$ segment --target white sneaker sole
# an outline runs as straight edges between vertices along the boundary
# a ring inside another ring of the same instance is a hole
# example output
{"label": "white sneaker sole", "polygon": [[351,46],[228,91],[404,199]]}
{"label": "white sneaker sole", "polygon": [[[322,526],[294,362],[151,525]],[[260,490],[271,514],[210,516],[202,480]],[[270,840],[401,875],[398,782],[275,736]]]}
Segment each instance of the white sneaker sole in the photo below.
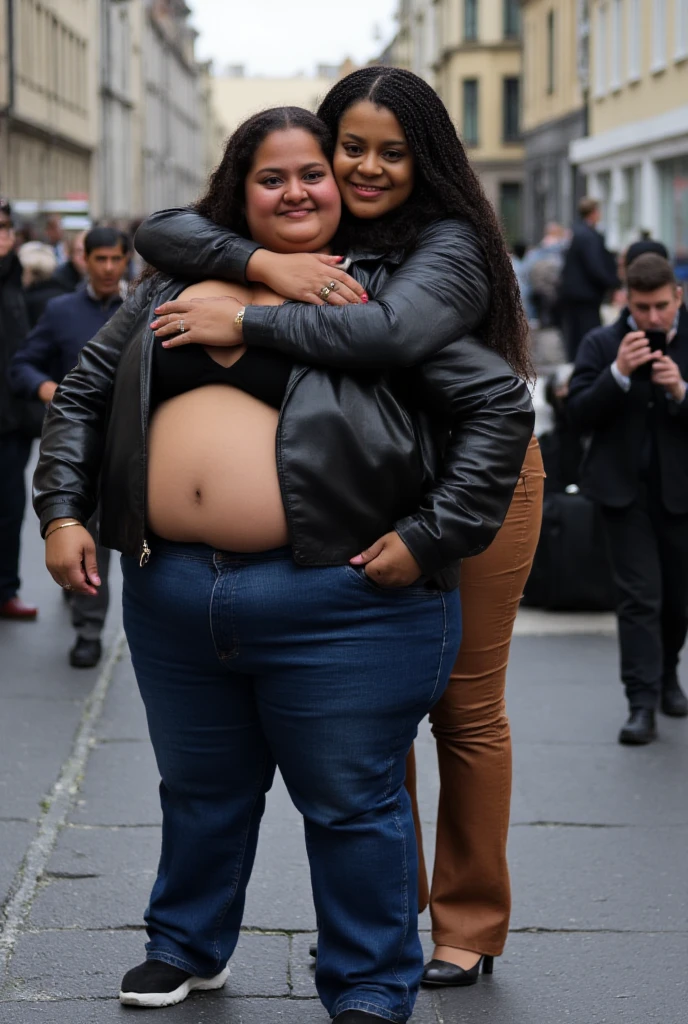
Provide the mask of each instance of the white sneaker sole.
{"label": "white sneaker sole", "polygon": [[230,968],[226,967],[223,971],[211,978],[203,978],[192,976],[176,989],[166,993],[141,993],[119,991],[119,1001],[125,1005],[153,1008],[165,1007],[177,1004],[185,1000],[191,991],[207,991],[221,989],[229,977]]}

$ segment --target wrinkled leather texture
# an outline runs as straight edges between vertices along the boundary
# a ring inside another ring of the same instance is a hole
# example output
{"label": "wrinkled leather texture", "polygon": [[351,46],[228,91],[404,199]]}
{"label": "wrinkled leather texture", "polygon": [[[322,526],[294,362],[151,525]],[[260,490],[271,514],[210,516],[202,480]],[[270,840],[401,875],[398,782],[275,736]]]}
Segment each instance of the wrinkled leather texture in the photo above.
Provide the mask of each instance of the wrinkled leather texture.
{"label": "wrinkled leather texture", "polygon": [[[457,585],[459,559],[482,551],[494,537],[506,514],[533,429],[534,417],[529,391],[501,358],[472,338],[462,337],[429,356],[422,366],[383,371],[374,369],[345,372],[295,363],[279,421],[276,459],[295,560],[304,565],[340,565],[394,527],[427,575],[445,590]],[[148,328],[155,306],[179,294],[184,283],[140,287],[82,352],[78,365],[63,381],[47,418],[34,485],[34,504],[43,529],[57,516],[74,516],[86,522],[96,506],[100,478],[101,513],[100,542],[128,554],[140,555],[145,535],[146,441],[153,334]],[[370,290],[381,285],[390,273],[383,260],[371,258],[357,263],[356,274]],[[418,326],[426,345],[426,329]]]}

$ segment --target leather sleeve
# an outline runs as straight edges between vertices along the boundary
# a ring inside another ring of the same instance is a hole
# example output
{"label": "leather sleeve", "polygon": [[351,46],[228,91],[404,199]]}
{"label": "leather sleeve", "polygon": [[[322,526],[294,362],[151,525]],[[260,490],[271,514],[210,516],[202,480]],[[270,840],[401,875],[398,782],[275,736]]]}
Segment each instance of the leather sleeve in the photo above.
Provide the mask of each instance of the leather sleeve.
{"label": "leather sleeve", "polygon": [[147,315],[151,296],[151,285],[142,285],[124,303],[111,319],[81,351],[78,364],[61,382],[50,405],[42,435],[39,458],[33,481],[33,502],[43,536],[50,521],[56,518],[71,517],[87,522],[97,506],[97,487],[105,438],[105,424],[107,404],[123,348],[132,336],[136,325]]}
{"label": "leather sleeve", "polygon": [[574,372],[569,384],[569,391],[566,404],[569,421],[574,428],[581,433],[588,433],[606,424],[623,409],[628,399],[628,394],[617,383],[611,371],[611,362],[607,355],[599,331],[594,331],[583,339],[577,354]]}
{"label": "leather sleeve", "polygon": [[195,283],[211,278],[246,283],[246,268],[251,255],[261,246],[217,225],[190,209],[170,209],[157,212],[142,223],[135,234],[134,246],[146,262],[172,277]]}
{"label": "leather sleeve", "polygon": [[458,337],[475,330],[484,319],[488,309],[490,286],[484,254],[471,224],[454,220],[444,220],[432,225],[423,232],[416,248],[370,303],[337,307],[290,303],[280,306],[247,306],[243,324],[245,343],[276,349],[302,363],[348,369],[370,367],[409,366],[424,360]]}
{"label": "leather sleeve", "polygon": [[487,548],[498,532],[507,513],[533,431],[535,416],[529,389],[501,357],[473,338],[466,337],[449,345],[417,370],[420,398],[436,414],[447,418],[451,424],[451,437],[444,459],[442,473],[415,513],[395,523],[395,529],[416,559],[425,575],[433,576],[455,560],[475,555]]}
{"label": "leather sleeve", "polygon": [[[444,220],[431,225],[420,235],[419,244],[378,295],[369,304],[338,307],[291,303],[280,306],[247,306],[242,329],[246,343],[276,349],[302,363],[347,368],[378,366],[410,365],[419,362],[454,339],[477,328],[487,313],[490,287],[485,256],[472,226],[464,221]],[[172,210],[156,213],[142,224],[135,237],[136,248],[146,261],[172,276],[197,281],[211,277],[244,282],[248,260],[258,247],[190,210]]]}

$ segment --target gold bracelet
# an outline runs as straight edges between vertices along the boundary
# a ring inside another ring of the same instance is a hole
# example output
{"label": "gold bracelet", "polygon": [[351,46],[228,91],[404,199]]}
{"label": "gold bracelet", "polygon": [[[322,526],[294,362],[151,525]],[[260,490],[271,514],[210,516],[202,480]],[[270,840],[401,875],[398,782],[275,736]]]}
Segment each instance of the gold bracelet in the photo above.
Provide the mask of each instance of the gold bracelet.
{"label": "gold bracelet", "polygon": [[238,327],[242,328],[246,308],[244,305],[238,312],[234,320],[234,324]]}
{"label": "gold bracelet", "polygon": [[74,520],[55,527],[46,534],[44,539],[47,540],[53,533],[64,528],[72,526],[83,526],[79,521]]}

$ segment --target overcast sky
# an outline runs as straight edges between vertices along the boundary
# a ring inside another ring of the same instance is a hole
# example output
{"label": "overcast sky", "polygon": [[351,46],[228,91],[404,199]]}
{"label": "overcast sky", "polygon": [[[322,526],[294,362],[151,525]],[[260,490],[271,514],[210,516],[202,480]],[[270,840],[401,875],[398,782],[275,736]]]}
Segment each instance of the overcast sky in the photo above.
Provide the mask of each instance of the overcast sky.
{"label": "overcast sky", "polygon": [[216,73],[221,73],[227,64],[245,64],[248,73],[282,76],[300,72],[313,73],[318,63],[338,63],[348,56],[361,64],[378,54],[393,37],[395,24],[393,17],[398,0],[346,0],[345,4],[332,0],[219,0],[186,0],[193,13],[190,21],[200,33],[196,50],[197,57],[202,60],[213,59]]}

